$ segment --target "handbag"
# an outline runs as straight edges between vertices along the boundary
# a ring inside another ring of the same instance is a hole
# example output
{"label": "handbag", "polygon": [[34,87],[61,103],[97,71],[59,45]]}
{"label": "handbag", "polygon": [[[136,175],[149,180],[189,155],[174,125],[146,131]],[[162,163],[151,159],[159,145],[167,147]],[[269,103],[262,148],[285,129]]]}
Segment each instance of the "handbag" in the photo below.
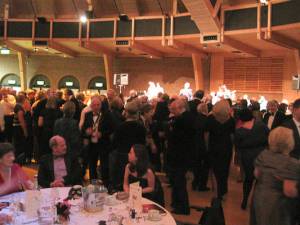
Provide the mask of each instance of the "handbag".
{"label": "handbag", "polygon": [[211,206],[205,208],[199,222],[199,225],[225,225],[225,219],[221,200],[217,198],[213,198],[211,202]]}

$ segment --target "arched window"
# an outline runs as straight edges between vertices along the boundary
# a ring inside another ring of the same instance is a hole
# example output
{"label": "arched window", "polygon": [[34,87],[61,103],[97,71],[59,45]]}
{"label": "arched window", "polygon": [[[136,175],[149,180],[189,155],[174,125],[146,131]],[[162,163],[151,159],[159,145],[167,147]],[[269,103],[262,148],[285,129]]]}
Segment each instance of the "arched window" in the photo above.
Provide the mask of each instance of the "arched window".
{"label": "arched window", "polygon": [[67,88],[70,89],[78,89],[79,91],[80,87],[80,84],[77,78],[73,76],[69,75],[68,76],[64,76],[64,77],[60,79],[58,86],[59,89]]}
{"label": "arched window", "polygon": [[95,77],[90,80],[88,85],[88,89],[93,90],[106,90],[107,88],[106,83],[106,79],[104,77],[100,76],[97,76]]}
{"label": "arched window", "polygon": [[10,74],[6,74],[1,80],[1,86],[4,87],[20,87],[21,85],[20,81],[20,77],[18,75],[11,73]]}
{"label": "arched window", "polygon": [[50,88],[51,84],[50,86],[50,81],[47,76],[40,74],[35,75],[31,80],[30,83],[30,88]]}

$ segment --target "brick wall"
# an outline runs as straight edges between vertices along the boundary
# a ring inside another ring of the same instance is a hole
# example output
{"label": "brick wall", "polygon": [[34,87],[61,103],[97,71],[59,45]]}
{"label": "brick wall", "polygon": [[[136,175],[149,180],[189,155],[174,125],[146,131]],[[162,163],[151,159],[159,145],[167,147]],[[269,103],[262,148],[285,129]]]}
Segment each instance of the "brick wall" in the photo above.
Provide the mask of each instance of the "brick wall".
{"label": "brick wall", "polygon": [[[114,65],[114,73],[129,73],[129,85],[125,90],[126,95],[130,89],[135,89],[140,91],[147,90],[149,81],[159,82],[169,94],[179,93],[185,82],[190,82],[193,90],[194,90],[194,80],[193,67],[191,58],[170,58],[162,59],[130,58],[120,58],[115,60]],[[81,89],[86,89],[91,78],[97,75],[105,76],[103,59],[94,57],[64,58],[52,56],[32,56],[28,58],[27,71],[27,81],[28,85],[33,76],[37,74],[43,74],[49,77],[52,87],[57,88],[59,80],[66,75],[72,75],[78,78]],[[0,79],[5,75],[9,73],[14,73],[19,75],[18,61],[17,56],[10,55],[8,56],[0,56]]]}

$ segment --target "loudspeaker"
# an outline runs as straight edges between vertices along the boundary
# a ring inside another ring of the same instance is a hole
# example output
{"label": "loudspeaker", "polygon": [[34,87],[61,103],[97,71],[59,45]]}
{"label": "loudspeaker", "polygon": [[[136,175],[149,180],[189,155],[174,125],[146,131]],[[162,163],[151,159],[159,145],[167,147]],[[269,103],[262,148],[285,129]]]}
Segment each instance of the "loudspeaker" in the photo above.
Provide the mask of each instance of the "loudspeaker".
{"label": "loudspeaker", "polygon": [[123,21],[129,21],[129,19],[127,15],[125,14],[120,14],[119,17],[120,20]]}
{"label": "loudspeaker", "polygon": [[296,75],[292,77],[292,89],[295,90],[299,90],[300,88],[300,79],[299,75]]}
{"label": "loudspeaker", "polygon": [[37,17],[38,22],[42,24],[45,24],[47,21],[45,17]]}

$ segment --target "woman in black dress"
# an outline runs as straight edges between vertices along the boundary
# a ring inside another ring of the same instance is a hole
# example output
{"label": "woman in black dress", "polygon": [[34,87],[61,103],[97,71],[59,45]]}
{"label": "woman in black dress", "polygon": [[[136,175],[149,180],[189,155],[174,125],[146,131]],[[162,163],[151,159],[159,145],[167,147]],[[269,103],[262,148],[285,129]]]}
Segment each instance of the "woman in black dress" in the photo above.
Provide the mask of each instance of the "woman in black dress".
{"label": "woman in black dress", "polygon": [[246,209],[247,205],[248,198],[251,191],[254,179],[254,162],[256,158],[260,153],[261,151],[265,149],[268,144],[268,136],[269,130],[265,124],[261,121],[256,121],[253,116],[252,111],[246,108],[241,110],[239,114],[239,117],[242,122],[241,127],[236,130],[235,135],[235,143],[237,150],[240,154],[241,158],[241,162],[245,175],[243,183],[243,200],[241,206],[242,209]]}
{"label": "woman in black dress", "polygon": [[206,143],[208,144],[209,158],[216,180],[217,184],[217,197],[221,199],[227,193],[228,189],[228,180],[230,164],[232,156],[232,151],[233,143],[232,145],[233,136],[235,128],[235,123],[234,119],[230,115],[230,107],[228,101],[224,100],[221,100],[214,105],[211,115],[208,116],[205,131],[206,129],[205,135]]}
{"label": "woman in black dress", "polygon": [[38,124],[39,128],[42,128],[41,138],[42,138],[41,142],[41,146],[39,154],[40,154],[40,157],[45,154],[51,153],[51,150],[49,146],[49,141],[50,139],[53,135],[53,131],[54,125],[56,120],[62,116],[62,112],[57,108],[57,101],[55,97],[50,97],[47,101],[45,108],[46,109],[43,109],[38,119]]}
{"label": "woman in black dress", "polygon": [[159,181],[150,165],[149,160],[149,155],[147,150],[144,145],[134,145],[131,149],[128,155],[128,159],[129,163],[126,166],[124,175],[124,179],[123,188],[125,192],[129,192],[129,184],[139,182],[139,184],[142,188],[142,196],[151,200],[164,207],[164,195],[163,190]]}
{"label": "woman in black dress", "polygon": [[23,105],[26,99],[24,95],[20,94],[16,96],[16,104],[14,109],[13,128],[13,143],[15,147],[16,151],[14,152],[17,158],[20,154],[25,153],[26,147],[26,138],[28,137],[28,133],[25,118],[25,111]]}

